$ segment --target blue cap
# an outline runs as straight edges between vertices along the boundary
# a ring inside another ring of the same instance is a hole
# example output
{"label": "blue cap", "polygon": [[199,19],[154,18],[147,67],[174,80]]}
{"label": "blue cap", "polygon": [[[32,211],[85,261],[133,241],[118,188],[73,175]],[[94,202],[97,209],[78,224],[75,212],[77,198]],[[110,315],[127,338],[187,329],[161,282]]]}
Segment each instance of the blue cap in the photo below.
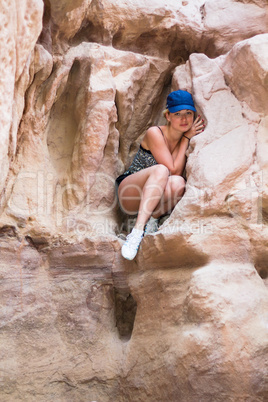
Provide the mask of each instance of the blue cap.
{"label": "blue cap", "polygon": [[187,110],[191,110],[195,112],[196,112],[194,105],[193,99],[191,94],[186,91],[182,90],[178,90],[170,93],[167,98],[167,103],[166,107],[169,111],[170,113],[174,113],[178,111],[186,109]]}

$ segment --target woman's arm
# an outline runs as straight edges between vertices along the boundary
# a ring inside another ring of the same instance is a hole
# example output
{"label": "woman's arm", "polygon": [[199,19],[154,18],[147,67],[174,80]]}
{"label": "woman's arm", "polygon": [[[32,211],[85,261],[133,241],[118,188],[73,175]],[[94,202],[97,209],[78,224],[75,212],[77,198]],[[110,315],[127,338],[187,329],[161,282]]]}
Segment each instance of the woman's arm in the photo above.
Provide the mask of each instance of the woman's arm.
{"label": "woman's arm", "polygon": [[157,127],[152,127],[147,130],[145,137],[144,138],[144,139],[155,159],[158,164],[162,164],[166,166],[172,174],[175,168],[174,161],[171,153],[167,145],[163,136],[160,131]]}
{"label": "woman's arm", "polygon": [[183,136],[182,136],[181,140],[178,145],[175,149],[172,155],[174,162],[174,166],[176,169],[176,170],[173,174],[171,171],[171,174],[180,175],[182,175],[185,167],[187,158],[185,154],[187,149],[188,149],[189,144],[189,140]]}
{"label": "woman's arm", "polygon": [[[191,128],[188,132],[184,133],[180,141],[176,146],[172,153],[172,155],[165,141],[163,136],[160,131],[157,127],[152,127],[147,130],[146,137],[144,138],[157,163],[165,165],[169,170],[171,175],[182,175],[185,167],[186,162],[186,158],[185,154],[187,149],[189,145],[189,141],[194,135],[198,134],[203,131],[204,126],[202,121],[199,116],[194,122]],[[186,135],[189,138],[185,138]]]}
{"label": "woman's arm", "polygon": [[184,133],[178,145],[178,149],[176,151],[176,147],[172,155],[174,160],[174,164],[177,168],[176,172],[171,174],[173,174],[182,175],[186,164],[187,159],[185,154],[190,142],[191,137],[192,138],[203,131],[205,126],[204,124],[204,120],[202,120],[200,116],[198,116],[193,123],[191,129]]}

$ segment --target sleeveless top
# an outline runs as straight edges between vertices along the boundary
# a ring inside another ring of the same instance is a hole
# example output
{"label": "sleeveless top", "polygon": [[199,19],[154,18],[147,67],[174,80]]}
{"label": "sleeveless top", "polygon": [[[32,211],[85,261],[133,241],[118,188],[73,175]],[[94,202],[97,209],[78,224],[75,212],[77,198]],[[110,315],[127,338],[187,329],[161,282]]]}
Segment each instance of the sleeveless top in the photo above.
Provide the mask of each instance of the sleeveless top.
{"label": "sleeveless top", "polygon": [[128,169],[125,173],[134,173],[157,164],[157,163],[154,157],[151,152],[152,151],[147,150],[140,145],[139,149],[134,158],[132,163]]}
{"label": "sleeveless top", "polygon": [[[150,150],[146,150],[141,144],[129,168],[121,175],[116,179],[116,183],[119,185],[123,179],[130,175],[139,171],[157,164],[157,163],[155,159]],[[163,132],[159,126],[157,126],[161,132],[163,136],[164,136]]]}

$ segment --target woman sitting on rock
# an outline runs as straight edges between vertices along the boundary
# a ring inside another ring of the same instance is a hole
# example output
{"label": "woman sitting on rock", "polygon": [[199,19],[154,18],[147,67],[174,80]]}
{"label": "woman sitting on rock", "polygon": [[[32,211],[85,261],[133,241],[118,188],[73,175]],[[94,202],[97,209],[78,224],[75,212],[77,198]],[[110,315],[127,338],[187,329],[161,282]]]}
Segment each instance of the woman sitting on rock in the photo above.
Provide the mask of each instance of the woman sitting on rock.
{"label": "woman sitting on rock", "polygon": [[163,112],[168,124],[164,126],[154,126],[148,129],[137,153],[129,169],[115,180],[118,187],[118,197],[121,208],[126,214],[137,215],[136,224],[127,238],[122,248],[122,256],[130,261],[135,258],[143,235],[147,233],[149,226],[155,225],[157,230],[158,218],[171,211],[183,195],[185,188],[185,181],[182,176],[186,162],[186,152],[191,138],[197,134],[201,133],[205,127],[204,122],[199,116],[194,120],[195,108],[192,95],[186,91],[180,90],[169,93],[167,99],[167,109]]}

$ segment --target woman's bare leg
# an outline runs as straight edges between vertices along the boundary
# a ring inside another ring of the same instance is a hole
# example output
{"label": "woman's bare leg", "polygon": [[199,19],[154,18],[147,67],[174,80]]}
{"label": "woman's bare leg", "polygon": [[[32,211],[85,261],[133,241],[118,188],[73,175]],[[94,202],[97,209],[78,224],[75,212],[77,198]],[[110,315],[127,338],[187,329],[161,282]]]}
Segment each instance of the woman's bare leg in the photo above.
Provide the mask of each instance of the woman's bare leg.
{"label": "woman's bare leg", "polygon": [[169,172],[165,165],[158,164],[131,175],[122,181],[118,190],[119,201],[123,209],[129,215],[138,213],[137,222],[136,220],[135,228],[143,230],[146,223],[159,203],[164,193],[169,177]]}
{"label": "woman's bare leg", "polygon": [[173,176],[169,177],[169,170],[163,165],[156,165],[129,176],[125,179],[121,183],[118,189],[118,195],[121,206],[127,214],[134,214],[138,213],[136,224],[123,245],[121,251],[123,257],[129,260],[134,259],[137,253],[141,241],[144,234],[144,227],[150,217],[155,213],[157,217],[173,208],[176,203],[181,197],[184,191],[185,183],[184,179],[179,176]]}
{"label": "woman's bare leg", "polygon": [[179,202],[183,195],[185,190],[185,181],[182,176],[172,175],[174,176],[169,176],[167,184],[164,192],[162,197],[152,214],[153,218],[158,218],[163,215],[172,211],[176,204]]}

